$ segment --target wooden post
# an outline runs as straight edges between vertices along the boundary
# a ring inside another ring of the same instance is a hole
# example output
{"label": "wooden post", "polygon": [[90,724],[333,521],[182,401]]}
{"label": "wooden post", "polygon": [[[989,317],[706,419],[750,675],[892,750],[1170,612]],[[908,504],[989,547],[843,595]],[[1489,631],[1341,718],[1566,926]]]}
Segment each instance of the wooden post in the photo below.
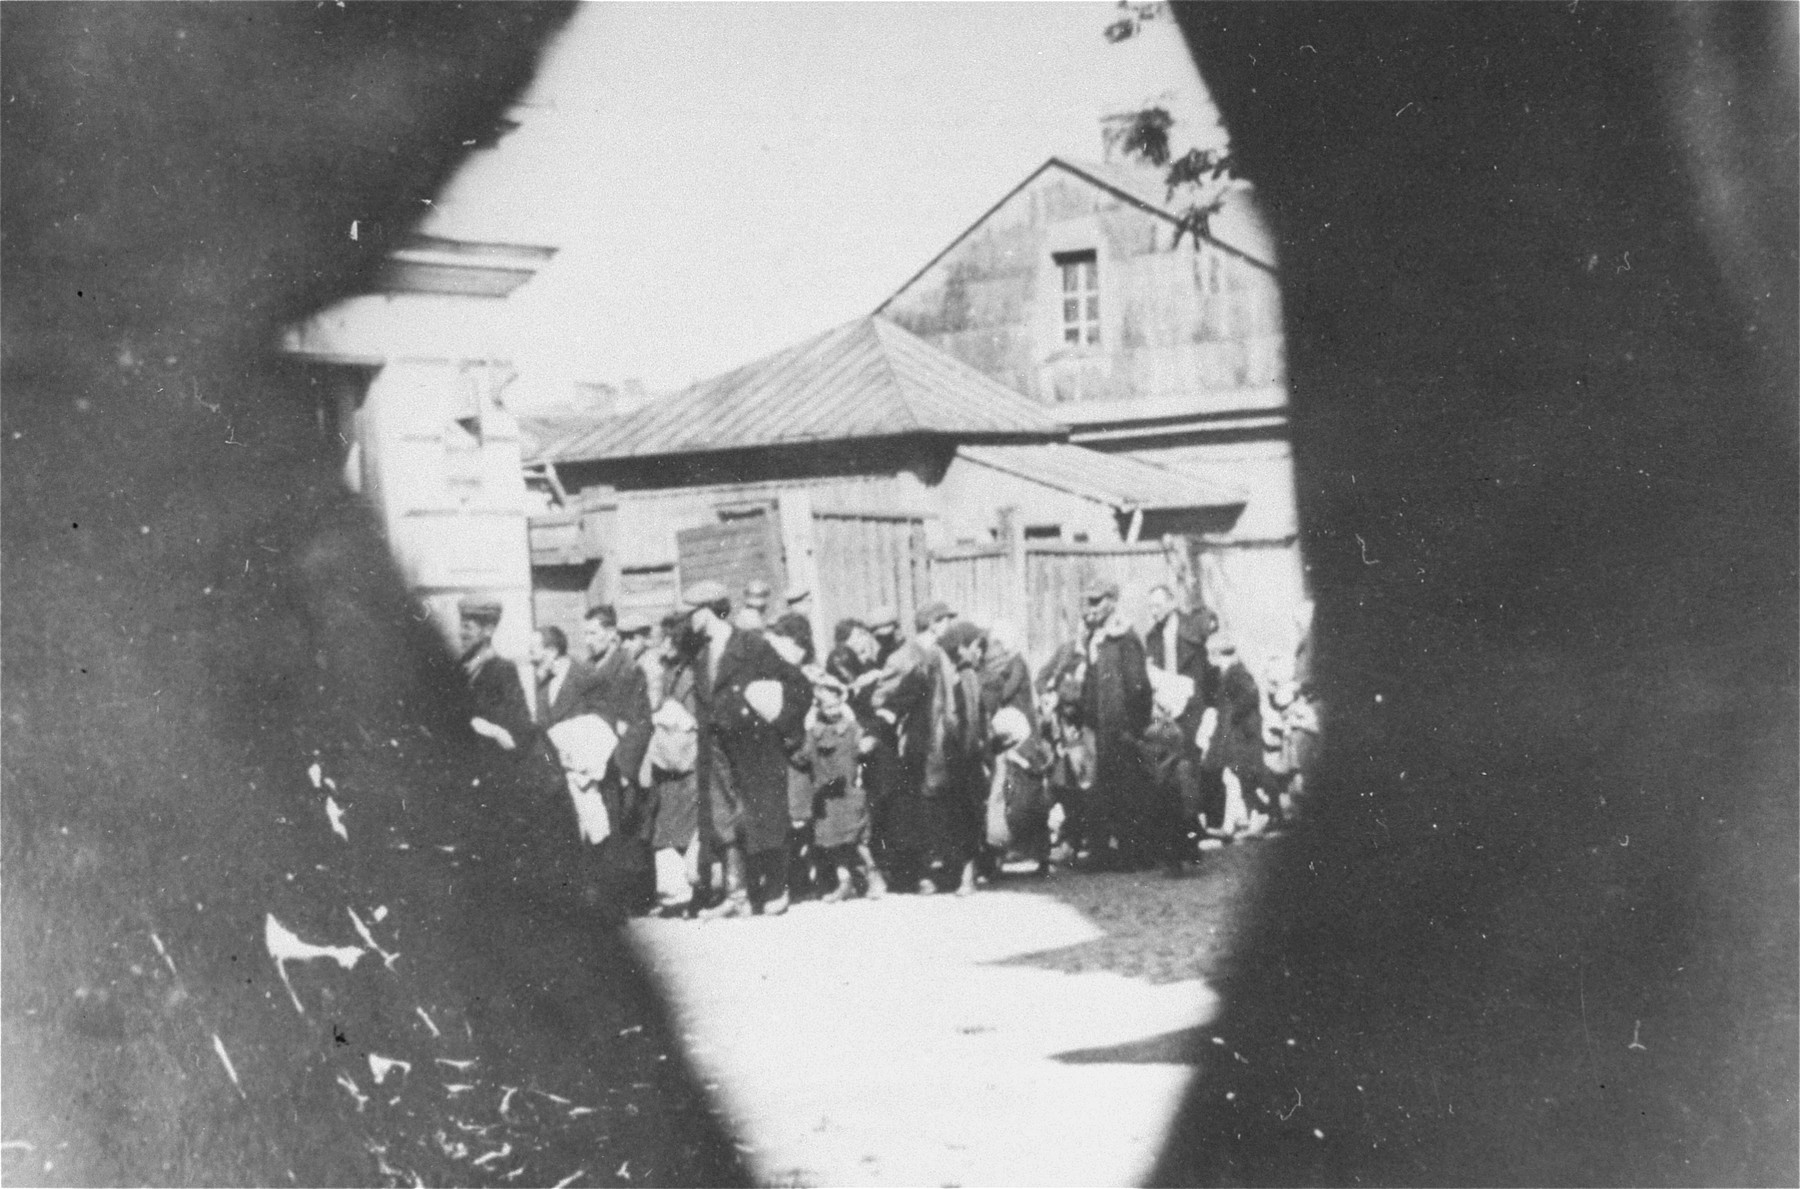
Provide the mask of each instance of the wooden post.
{"label": "wooden post", "polygon": [[1017,506],[1009,505],[997,510],[998,531],[1005,554],[1007,587],[1003,595],[1003,606],[1007,607],[1007,617],[1012,620],[1020,636],[1017,644],[1027,656],[1032,656],[1033,638],[1027,555],[1022,519]]}
{"label": "wooden post", "polygon": [[580,511],[581,546],[587,557],[599,562],[588,590],[587,601],[589,607],[602,603],[616,603],[620,592],[619,550],[617,537],[618,499],[616,490],[607,485],[582,489],[575,502]]}
{"label": "wooden post", "polygon": [[[815,654],[822,658],[828,653],[826,615],[835,613],[835,601],[828,607],[828,595],[819,589],[819,570],[816,557],[814,512],[810,492],[804,489],[782,490],[776,498],[788,588],[802,588],[811,592],[813,603],[812,624]],[[776,591],[777,604],[784,612],[786,591]]]}

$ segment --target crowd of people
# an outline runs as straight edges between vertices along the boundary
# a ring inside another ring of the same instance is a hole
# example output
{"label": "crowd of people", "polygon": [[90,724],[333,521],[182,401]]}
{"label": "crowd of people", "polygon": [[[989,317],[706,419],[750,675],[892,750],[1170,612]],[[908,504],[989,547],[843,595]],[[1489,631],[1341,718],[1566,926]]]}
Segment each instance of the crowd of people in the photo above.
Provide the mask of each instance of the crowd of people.
{"label": "crowd of people", "polygon": [[657,621],[598,605],[587,612],[578,651],[556,626],[535,632],[529,681],[492,648],[501,605],[475,597],[461,603],[461,643],[481,744],[560,805],[553,829],[581,840],[577,885],[588,902],[611,913],[723,918],[783,914],[799,898],[831,902],[898,891],[968,895],[1005,874],[1045,876],[1055,868],[1183,872],[1207,850],[1278,830],[1297,805],[1320,731],[1303,645],[1254,674],[1208,611],[1183,608],[1166,585],[1149,591],[1150,628],[1140,636],[1120,613],[1118,586],[1097,581],[1084,592],[1081,638],[1064,642],[1034,675],[1009,624],[975,625],[939,601],[920,607],[906,636],[891,608],[836,623],[828,655],[816,658],[808,591],[791,591],[782,607],[766,582],[751,582],[739,599],[710,579],[686,587],[679,607]]}

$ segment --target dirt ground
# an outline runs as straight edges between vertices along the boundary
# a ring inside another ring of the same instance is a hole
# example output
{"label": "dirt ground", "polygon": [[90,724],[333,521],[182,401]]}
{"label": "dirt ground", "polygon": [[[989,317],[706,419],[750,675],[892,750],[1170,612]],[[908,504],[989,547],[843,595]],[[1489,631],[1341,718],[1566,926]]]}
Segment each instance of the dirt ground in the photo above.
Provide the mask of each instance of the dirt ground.
{"label": "dirt ground", "polygon": [[1130,1184],[1148,1175],[1167,1124],[1193,1077],[1210,1062],[1231,1060],[1230,1045],[1206,1028],[1219,1006],[1211,985],[1230,959],[1235,909],[1277,841],[1215,851],[1185,880],[1147,874],[1060,874],[1006,880],[973,898],[900,896],[835,905],[801,904],[783,918],[727,922],[644,921],[633,927],[642,954],[670,992],[686,1049],[738,1133],[743,1156],[760,1182],[774,1184]]}

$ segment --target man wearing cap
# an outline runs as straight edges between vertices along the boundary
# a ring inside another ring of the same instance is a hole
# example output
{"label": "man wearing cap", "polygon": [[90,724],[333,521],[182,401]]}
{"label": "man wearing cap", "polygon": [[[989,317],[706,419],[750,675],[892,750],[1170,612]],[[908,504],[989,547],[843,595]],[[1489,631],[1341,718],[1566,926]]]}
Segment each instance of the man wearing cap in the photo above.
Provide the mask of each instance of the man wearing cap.
{"label": "man wearing cap", "polygon": [[878,667],[884,666],[888,660],[903,644],[900,638],[897,612],[890,606],[883,605],[872,611],[866,619],[866,623],[876,642],[877,648],[874,664]]}
{"label": "man wearing cap", "polygon": [[662,700],[662,667],[657,650],[653,645],[657,624],[651,617],[639,611],[625,611],[620,613],[618,627],[621,648],[644,676],[648,703],[653,713]]}
{"label": "man wearing cap", "polygon": [[760,633],[736,628],[726,588],[716,581],[704,580],[683,590],[683,603],[689,610],[688,645],[693,659],[699,747],[696,759],[702,828],[708,849],[724,860],[726,899],[701,915],[711,918],[748,916],[759,906],[765,915],[778,915],[787,910],[788,754],[800,736],[811,700],[810,684],[798,668],[782,659]]}
{"label": "man wearing cap", "polygon": [[810,600],[810,591],[800,587],[789,588],[786,598],[786,609],[771,626],[770,630],[779,632],[796,642],[801,647],[802,657],[799,663],[804,667],[815,664],[816,656],[813,627],[809,612]]}
{"label": "man wearing cap", "polygon": [[524,688],[514,663],[496,654],[492,641],[503,612],[503,603],[491,596],[469,595],[459,601],[459,640],[462,650],[461,663],[468,680],[475,713],[470,723],[477,733],[507,752],[522,752],[531,737],[532,723]]}
{"label": "man wearing cap", "polygon": [[752,631],[761,630],[768,626],[770,618],[769,606],[773,598],[773,589],[767,581],[757,577],[746,584],[741,606],[732,622],[739,630]]}
{"label": "man wearing cap", "polygon": [[1086,841],[1096,863],[1103,867],[1117,864],[1130,868],[1140,866],[1149,857],[1154,790],[1140,744],[1152,718],[1153,696],[1142,643],[1118,610],[1119,588],[1115,583],[1097,579],[1086,588],[1083,619],[1088,629],[1086,673],[1082,688],[1083,717],[1094,730],[1096,750],[1095,784],[1085,810]]}
{"label": "man wearing cap", "polygon": [[[953,665],[938,645],[938,637],[954,619],[954,613],[941,601],[922,606],[915,616],[916,634],[889,657],[870,699],[876,714],[894,730],[897,756],[879,820],[884,868],[904,882],[919,875],[930,844],[929,816],[922,803],[925,798],[942,795],[952,782],[947,749],[954,733],[954,689],[958,679]],[[929,880],[920,879],[919,890],[938,890]]]}

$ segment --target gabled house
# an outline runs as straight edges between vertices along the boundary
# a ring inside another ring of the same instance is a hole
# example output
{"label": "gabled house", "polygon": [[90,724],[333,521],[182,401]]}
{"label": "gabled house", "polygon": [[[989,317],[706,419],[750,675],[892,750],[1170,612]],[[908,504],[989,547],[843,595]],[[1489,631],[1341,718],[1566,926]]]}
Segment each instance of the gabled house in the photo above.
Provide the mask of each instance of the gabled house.
{"label": "gabled house", "polygon": [[864,317],[619,417],[586,422],[522,420],[525,463],[554,506],[534,518],[533,561],[539,623],[571,621],[587,602],[604,600],[655,613],[673,604],[677,583],[711,575],[738,587],[751,576],[814,591],[817,625],[885,603],[907,614],[926,594],[930,549],[958,543],[992,544],[1005,507],[1032,535],[1072,541],[1121,541],[1146,531],[1200,532],[1230,524],[1242,509],[1244,494],[1132,459],[1108,457],[1068,443],[1069,428],[1050,410],[880,317]]}
{"label": "gabled house", "polygon": [[1244,494],[1241,513],[1212,543],[1237,545],[1234,552],[1213,551],[1212,582],[1236,581],[1224,570],[1255,553],[1254,573],[1239,576],[1256,588],[1256,598],[1233,601],[1267,606],[1270,621],[1290,618],[1304,598],[1290,449],[1279,276],[1271,242],[1247,184],[1230,184],[1204,235],[1180,234],[1181,219],[1154,170],[1052,157],[1008,193],[878,307],[876,313],[1030,399],[1070,427],[1071,444],[1131,458]]}

